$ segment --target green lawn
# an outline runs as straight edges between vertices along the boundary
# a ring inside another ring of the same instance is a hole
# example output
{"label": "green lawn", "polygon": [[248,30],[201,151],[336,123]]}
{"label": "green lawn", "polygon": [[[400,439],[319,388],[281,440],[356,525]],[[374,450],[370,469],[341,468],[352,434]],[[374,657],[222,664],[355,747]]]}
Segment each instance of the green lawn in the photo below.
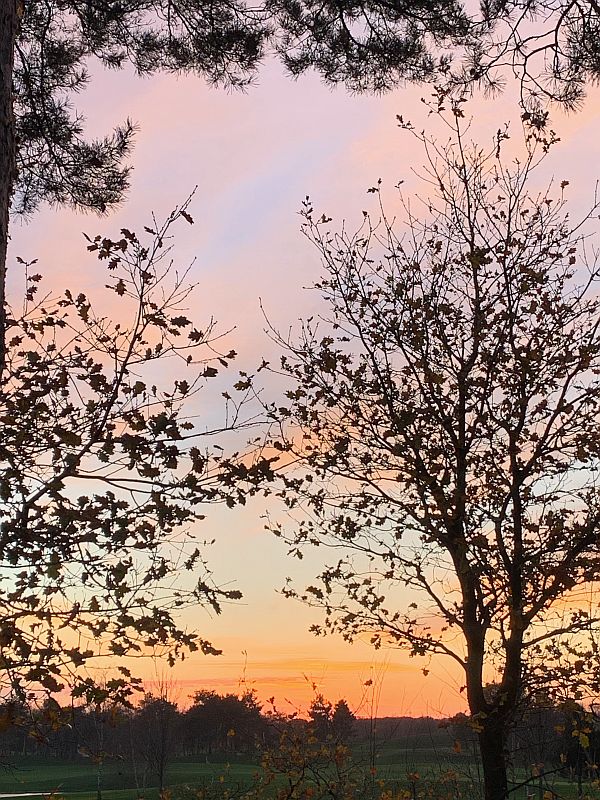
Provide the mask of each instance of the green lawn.
{"label": "green lawn", "polygon": [[[433,785],[442,771],[454,769],[458,776],[458,785],[467,790],[476,774],[475,764],[467,754],[457,754],[451,748],[433,745],[407,748],[391,741],[379,749],[377,761],[377,779],[382,779],[393,788],[407,787],[407,772],[419,773],[419,783]],[[50,792],[56,790],[67,796],[69,800],[96,800],[97,773],[95,765],[87,762],[73,763],[34,759],[16,759],[13,766],[0,772],[0,793]],[[177,760],[170,765],[168,773],[169,787],[198,786],[213,781],[218,781],[222,775],[229,784],[248,785],[258,769],[256,765],[244,763],[212,764],[190,760]],[[138,796],[131,770],[124,763],[114,762],[103,765],[102,800],[135,800]],[[566,800],[577,797],[576,786],[561,778],[554,781],[554,789]],[[356,760],[365,765],[365,774],[369,773],[368,753],[356,747]],[[157,789],[149,789],[144,792],[144,800],[158,800]],[[588,790],[590,798],[600,800],[600,790]],[[521,800],[527,796],[523,788],[513,799]]]}
{"label": "green lawn", "polygon": [[[0,793],[22,793],[59,791],[71,800],[96,800],[97,772],[94,764],[85,762],[73,764],[68,762],[24,759],[14,759],[13,765],[0,772]],[[187,761],[177,761],[170,765],[168,773],[169,786],[199,785],[223,776],[229,781],[249,784],[257,769],[255,764],[207,764]],[[133,776],[127,765],[118,762],[104,764],[102,778],[102,797],[106,800],[135,800],[137,793]],[[157,796],[156,790],[146,790],[144,794],[145,800],[154,800]]]}

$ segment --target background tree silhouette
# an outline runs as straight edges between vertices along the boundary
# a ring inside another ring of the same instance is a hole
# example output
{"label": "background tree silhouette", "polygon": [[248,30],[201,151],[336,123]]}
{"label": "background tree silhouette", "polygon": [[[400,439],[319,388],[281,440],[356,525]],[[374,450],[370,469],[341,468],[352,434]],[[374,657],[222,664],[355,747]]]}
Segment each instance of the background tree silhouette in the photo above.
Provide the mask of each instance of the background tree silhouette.
{"label": "background tree silhouette", "polygon": [[309,200],[304,204],[305,232],[321,254],[325,274],[317,286],[325,301],[323,317],[304,321],[299,338],[278,339],[284,348],[280,369],[291,381],[286,407],[271,408],[271,416],[281,423],[281,440],[273,442],[290,464],[281,492],[296,522],[289,530],[273,524],[274,533],[287,539],[293,556],[312,544],[339,550],[339,555],[303,593],[288,587],[285,592],[325,609],[325,624],[315,631],[337,631],[350,640],[366,634],[375,646],[400,646],[419,656],[449,656],[463,671],[472,724],[478,735],[487,800],[504,800],[507,795],[506,738],[517,706],[529,692],[551,693],[568,683],[577,697],[598,688],[594,634],[600,623],[597,609],[589,604],[589,588],[600,576],[599,528],[600,334],[599,267],[587,248],[584,230],[568,219],[563,194],[568,182],[535,195],[527,189],[533,170],[553,142],[553,137],[527,126],[524,157],[508,164],[502,159],[505,134],[501,130],[489,151],[464,145],[462,103],[451,101],[447,119],[454,136],[445,147],[418,133],[428,153],[424,201],[418,211],[405,203],[406,226],[392,225],[381,206],[377,223],[367,215],[356,234],[332,231],[329,217],[315,214]]}
{"label": "background tree silhouette", "polygon": [[222,695],[214,691],[203,690],[195,693],[193,697],[193,703],[185,713],[184,724],[187,746],[192,754],[205,753],[209,756],[214,753],[231,751],[253,753],[263,741],[267,732],[267,724],[261,712],[261,705],[252,691],[245,692],[240,696],[230,693]]}
{"label": "background tree silhouette", "polygon": [[168,767],[176,747],[179,717],[177,706],[174,702],[163,695],[146,694],[136,714],[136,742],[137,750],[151,778],[152,786],[156,782],[160,798],[162,797],[166,784],[166,776]]}
{"label": "background tree silhouette", "polygon": [[345,699],[340,699],[334,704],[331,720],[331,725],[332,735],[337,742],[344,743],[348,743],[354,735],[355,729],[356,716],[351,710]]}
{"label": "background tree silhouette", "polygon": [[311,702],[308,713],[309,717],[309,725],[310,733],[319,741],[325,742],[331,738],[331,728],[333,709],[332,703],[325,698],[322,694],[318,693]]}

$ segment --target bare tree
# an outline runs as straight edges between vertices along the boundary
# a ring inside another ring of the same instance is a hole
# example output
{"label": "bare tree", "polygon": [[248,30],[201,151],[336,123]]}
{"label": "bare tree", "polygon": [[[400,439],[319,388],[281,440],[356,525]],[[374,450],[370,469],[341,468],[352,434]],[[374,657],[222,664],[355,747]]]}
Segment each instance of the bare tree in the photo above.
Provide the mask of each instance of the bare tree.
{"label": "bare tree", "polygon": [[308,198],[304,206],[305,232],[321,254],[325,274],[317,285],[326,303],[323,318],[305,320],[299,337],[282,339],[281,371],[292,381],[285,406],[270,409],[281,426],[281,438],[273,443],[288,462],[282,494],[295,520],[293,527],[271,526],[300,557],[305,546],[323,546],[340,554],[300,596],[325,610],[325,624],[314,631],[337,631],[349,640],[366,634],[375,646],[405,647],[415,656],[451,658],[463,672],[472,725],[478,736],[487,800],[504,800],[508,794],[506,744],[513,713],[528,691],[552,691],[568,681],[578,697],[597,687],[596,642],[600,619],[588,596],[600,575],[600,495],[598,480],[600,445],[600,302],[596,293],[600,272],[584,226],[569,222],[564,196],[567,180],[533,195],[527,188],[533,172],[554,140],[552,134],[526,125],[524,157],[508,163],[502,152],[507,133],[500,130],[490,150],[464,144],[462,100],[451,103],[447,119],[452,138],[443,146],[415,131],[426,151],[425,196],[418,209],[405,202],[406,224],[402,227],[387,218],[381,205],[377,224],[366,214],[358,232],[332,231],[329,217],[316,215]]}
{"label": "bare tree", "polygon": [[135,722],[136,732],[136,750],[140,754],[148,772],[156,777],[160,797],[162,798],[166,785],[166,776],[168,765],[175,751],[177,730],[180,717],[176,701],[176,687],[172,680],[163,673],[159,675],[155,692],[150,692],[145,695],[136,714]]}

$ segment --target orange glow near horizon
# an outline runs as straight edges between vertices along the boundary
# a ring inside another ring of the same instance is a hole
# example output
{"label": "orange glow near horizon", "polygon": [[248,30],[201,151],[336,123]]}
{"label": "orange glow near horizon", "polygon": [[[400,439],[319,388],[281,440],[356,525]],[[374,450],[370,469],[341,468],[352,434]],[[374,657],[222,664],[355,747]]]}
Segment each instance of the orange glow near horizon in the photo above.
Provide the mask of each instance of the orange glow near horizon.
{"label": "orange glow near horizon", "polygon": [[[252,689],[267,709],[272,703],[279,712],[304,714],[316,694],[321,694],[332,703],[346,699],[354,713],[359,717],[416,716],[448,717],[466,709],[464,697],[460,692],[460,670],[446,672],[438,661],[429,667],[431,671],[425,678],[417,660],[400,657],[398,653],[377,654],[378,660],[352,660],[356,653],[349,652],[344,659],[343,650],[337,659],[328,653],[305,658],[267,657],[260,659],[240,652],[237,660],[224,656],[208,660],[195,658],[174,668],[170,689],[170,694],[180,707],[188,707],[195,692],[202,690],[238,694]],[[143,682],[147,692],[155,691],[161,679],[149,677]]]}

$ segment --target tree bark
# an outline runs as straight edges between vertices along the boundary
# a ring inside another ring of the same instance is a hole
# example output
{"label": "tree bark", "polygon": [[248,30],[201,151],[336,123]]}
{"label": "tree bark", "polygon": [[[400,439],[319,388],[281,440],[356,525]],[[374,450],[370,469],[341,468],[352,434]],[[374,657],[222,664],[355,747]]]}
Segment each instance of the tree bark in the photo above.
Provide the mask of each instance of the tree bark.
{"label": "tree bark", "polygon": [[484,794],[485,800],[508,800],[508,785],[506,755],[506,734],[504,726],[501,721],[491,717],[481,720],[482,728],[478,735],[484,782]]}
{"label": "tree bark", "polygon": [[0,4],[0,378],[4,368],[6,356],[6,274],[10,203],[16,178],[16,139],[13,104],[13,83],[15,43],[19,26],[21,0],[3,0]]}

